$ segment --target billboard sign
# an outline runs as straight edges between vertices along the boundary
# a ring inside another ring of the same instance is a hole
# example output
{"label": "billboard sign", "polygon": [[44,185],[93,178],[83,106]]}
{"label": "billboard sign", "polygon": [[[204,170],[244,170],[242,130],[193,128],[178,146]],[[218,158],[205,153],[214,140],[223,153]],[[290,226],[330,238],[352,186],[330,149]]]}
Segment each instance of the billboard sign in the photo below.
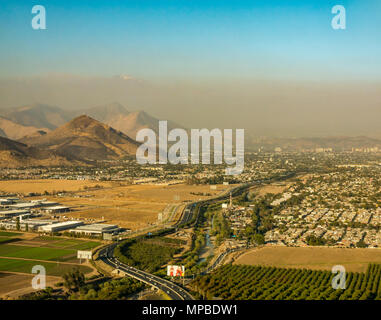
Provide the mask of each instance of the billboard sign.
{"label": "billboard sign", "polygon": [[185,269],[184,266],[168,265],[167,268],[167,276],[176,277],[183,277],[185,273]]}
{"label": "billboard sign", "polygon": [[77,258],[80,259],[92,259],[92,252],[90,251],[82,251],[78,250],[77,253]]}

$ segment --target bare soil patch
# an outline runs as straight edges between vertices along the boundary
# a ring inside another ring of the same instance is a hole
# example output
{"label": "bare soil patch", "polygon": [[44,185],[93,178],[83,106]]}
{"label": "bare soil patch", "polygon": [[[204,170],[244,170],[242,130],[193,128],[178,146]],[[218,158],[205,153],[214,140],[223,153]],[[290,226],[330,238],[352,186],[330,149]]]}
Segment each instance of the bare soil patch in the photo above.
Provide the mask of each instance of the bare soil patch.
{"label": "bare soil patch", "polygon": [[39,180],[16,180],[0,181],[0,191],[12,193],[18,193],[27,194],[31,192],[42,193],[46,192],[59,191],[82,191],[86,188],[92,188],[98,185],[105,188],[113,186],[112,182],[108,182],[92,181],[88,180],[84,181],[80,180],[72,180],[50,179],[41,179]]}
{"label": "bare soil patch", "polygon": [[[32,284],[32,279],[34,275],[22,274],[11,273],[1,272],[0,275],[0,297],[4,297],[8,296],[11,298],[15,298],[21,295],[31,292],[36,291],[32,287],[31,282]],[[46,286],[52,286],[62,279],[58,277],[47,276],[46,281]]]}
{"label": "bare soil patch", "polygon": [[381,263],[381,249],[343,248],[315,247],[265,247],[250,250],[238,257],[234,263],[236,264],[260,265],[293,268],[303,268],[323,270],[331,270],[334,265],[343,265],[347,271],[360,272],[365,272],[369,263]]}

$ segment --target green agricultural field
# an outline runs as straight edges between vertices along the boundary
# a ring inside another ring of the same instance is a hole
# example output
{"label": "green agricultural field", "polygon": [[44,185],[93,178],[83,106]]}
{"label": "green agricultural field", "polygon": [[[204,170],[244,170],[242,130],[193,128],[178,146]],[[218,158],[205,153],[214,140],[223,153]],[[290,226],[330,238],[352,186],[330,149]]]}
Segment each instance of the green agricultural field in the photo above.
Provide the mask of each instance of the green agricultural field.
{"label": "green agricultural field", "polygon": [[[59,276],[75,268],[79,267],[82,272],[89,273],[92,269],[85,266],[77,266],[73,264],[66,264],[62,262],[77,262],[76,256],[78,250],[89,250],[101,244],[96,241],[91,241],[75,239],[70,239],[58,237],[37,237],[27,240],[16,238],[11,235],[6,236],[0,236],[0,271],[31,273],[32,266],[41,265],[45,266],[48,275]],[[15,235],[19,235],[17,232]]]}
{"label": "green agricultural field", "polygon": [[0,244],[3,243],[5,243],[10,241],[13,239],[10,237],[0,237]]}
{"label": "green agricultural field", "polygon": [[88,250],[96,247],[101,243],[93,241],[74,240],[66,239],[62,239],[59,241],[52,241],[45,245],[48,247],[60,248],[64,249],[83,250]]}
{"label": "green agricultural field", "polygon": [[85,242],[81,241],[68,239],[60,239],[62,240],[54,243],[55,246],[59,246],[63,248],[66,247],[74,246]]}
{"label": "green agricultural field", "polygon": [[47,275],[56,276],[61,276],[65,273],[74,269],[79,268],[84,274],[91,272],[91,268],[84,266],[78,266],[53,262],[45,262],[29,260],[20,260],[14,259],[0,258],[0,271],[16,272],[27,273],[31,273],[33,266],[37,265],[41,265],[45,267]]}
{"label": "green agricultural field", "polygon": [[19,239],[18,238],[8,237],[0,237],[0,245],[6,243],[19,241]]}
{"label": "green agricultural field", "polygon": [[81,250],[89,250],[94,248],[100,245],[100,243],[98,242],[94,242],[88,241],[90,242],[85,242],[79,243],[75,245],[70,247],[70,249]]}
{"label": "green agricultural field", "polygon": [[50,242],[52,243],[42,244],[42,246],[45,246],[51,248],[51,247],[54,248],[63,248],[61,249],[65,248],[70,247],[76,244],[71,243],[55,242]]}
{"label": "green agricultural field", "polygon": [[[56,237],[42,236],[38,236],[28,241],[28,246],[31,242],[35,243],[35,247],[41,247],[57,249],[85,250],[90,250],[100,245],[100,242],[91,240],[85,240]],[[22,241],[19,245],[23,245]]]}
{"label": "green agricultural field", "polygon": [[0,237],[13,237],[20,236],[23,234],[21,233],[12,232],[0,231],[0,232]]}
{"label": "green agricultural field", "polygon": [[38,236],[39,241],[40,240],[53,241],[59,241],[63,239],[59,237],[47,236]]}
{"label": "green agricultural field", "polygon": [[11,257],[29,259],[43,260],[58,261],[66,261],[76,256],[76,250],[70,249],[45,248],[41,247],[33,247],[17,245],[9,245],[5,244],[0,246],[0,257]]}

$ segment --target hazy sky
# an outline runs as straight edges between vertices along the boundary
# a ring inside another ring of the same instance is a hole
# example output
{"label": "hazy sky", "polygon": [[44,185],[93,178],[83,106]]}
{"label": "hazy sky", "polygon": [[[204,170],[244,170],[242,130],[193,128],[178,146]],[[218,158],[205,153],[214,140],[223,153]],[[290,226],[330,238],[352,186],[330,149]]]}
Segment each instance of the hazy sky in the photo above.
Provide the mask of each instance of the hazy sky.
{"label": "hazy sky", "polygon": [[[272,135],[381,134],[377,121],[381,116],[381,0],[337,1],[315,0],[285,1],[223,1],[186,1],[182,0],[126,1],[4,1],[0,1],[0,107],[9,107],[36,102],[50,103],[65,108],[79,108],[119,101],[131,109],[143,109],[163,119],[168,118],[192,127],[203,126],[244,127],[257,134]],[[37,4],[44,5],[47,13],[47,30],[33,30],[31,26],[31,8]],[[347,30],[333,30],[331,9],[335,4],[346,6]]]}

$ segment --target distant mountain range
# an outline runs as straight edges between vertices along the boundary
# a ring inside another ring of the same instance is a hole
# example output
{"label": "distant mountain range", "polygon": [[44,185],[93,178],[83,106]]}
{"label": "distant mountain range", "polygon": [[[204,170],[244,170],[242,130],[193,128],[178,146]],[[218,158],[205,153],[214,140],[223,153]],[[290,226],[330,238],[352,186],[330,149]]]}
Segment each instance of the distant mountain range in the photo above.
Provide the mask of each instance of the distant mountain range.
{"label": "distant mountain range", "polygon": [[[136,133],[143,128],[152,128],[157,134],[159,120],[143,111],[130,112],[125,107],[118,103],[111,104],[75,111],[66,111],[57,107],[39,104],[0,110],[0,166],[4,167],[46,165],[90,164],[99,160],[114,160],[129,156],[135,155],[139,143],[135,141]],[[323,149],[331,149],[335,151],[348,151],[352,149],[371,148],[378,147],[381,151],[381,140],[367,137],[279,138],[259,138],[246,134],[245,151],[274,151],[280,148],[284,151],[301,151]],[[183,127],[168,120],[168,130]]]}
{"label": "distant mountain range", "polygon": [[43,132],[47,133],[51,130],[47,128],[39,128],[32,126],[28,126],[17,123],[6,118],[0,116],[0,136],[7,137],[11,139],[16,140],[23,138],[24,136],[35,135],[39,132],[41,133]]}
{"label": "distant mountain range", "polygon": [[[106,124],[115,129],[120,131],[134,139],[138,131],[143,128],[150,128],[158,133],[158,124],[159,120],[143,111],[129,111],[122,105],[116,102],[105,105],[80,110],[66,111],[58,107],[41,104],[34,104],[13,108],[0,110],[0,135],[12,139],[19,139],[32,134],[38,131],[48,132],[61,126],[76,117],[83,115],[88,115],[94,119]],[[179,128],[184,127],[168,120],[168,129]]]}
{"label": "distant mountain range", "polygon": [[[157,134],[159,120],[143,111],[130,112],[125,107],[118,103],[109,104],[81,110],[67,111],[57,107],[40,104],[36,104],[8,109],[0,110],[0,136],[21,142],[22,145],[8,141],[7,151],[11,152],[14,149],[16,155],[22,148],[24,157],[19,157],[18,164],[23,163],[27,164],[26,158],[31,154],[30,150],[25,148],[33,147],[34,155],[43,150],[49,151],[52,157],[62,157],[59,159],[68,159],[68,164],[72,160],[87,163],[100,160],[114,160],[135,154],[139,143],[135,141],[136,133],[143,128],[152,128]],[[168,130],[180,126],[168,120]]]}
{"label": "distant mountain range", "polygon": [[20,125],[42,129],[46,128],[52,130],[60,126],[69,121],[73,118],[73,114],[71,112],[65,111],[58,107],[41,104],[33,104],[14,108],[4,109],[0,109],[0,116]]}
{"label": "distant mountain range", "polygon": [[38,136],[29,137],[25,137],[19,140],[19,141],[31,146],[37,147],[41,149],[53,151],[58,154],[83,161],[102,160],[115,160],[127,156],[136,154],[136,149],[140,144],[123,133],[86,115],[82,115],[46,134]]}
{"label": "distant mountain range", "polygon": [[[125,107],[118,103],[112,103],[105,105],[77,111],[76,114],[85,114],[118,130],[135,139],[138,131],[143,128],[151,128],[158,134],[158,126],[159,120],[143,111],[136,111],[130,112]],[[182,128],[184,127],[171,121],[168,121],[168,130],[175,128]]]}
{"label": "distant mountain range", "polygon": [[44,149],[40,149],[35,147],[31,147],[19,142],[14,141],[0,136],[0,167],[6,167],[13,168],[17,167],[48,166],[66,166],[80,164],[84,164],[77,161],[77,160],[67,156],[63,156],[58,154],[53,151]]}

